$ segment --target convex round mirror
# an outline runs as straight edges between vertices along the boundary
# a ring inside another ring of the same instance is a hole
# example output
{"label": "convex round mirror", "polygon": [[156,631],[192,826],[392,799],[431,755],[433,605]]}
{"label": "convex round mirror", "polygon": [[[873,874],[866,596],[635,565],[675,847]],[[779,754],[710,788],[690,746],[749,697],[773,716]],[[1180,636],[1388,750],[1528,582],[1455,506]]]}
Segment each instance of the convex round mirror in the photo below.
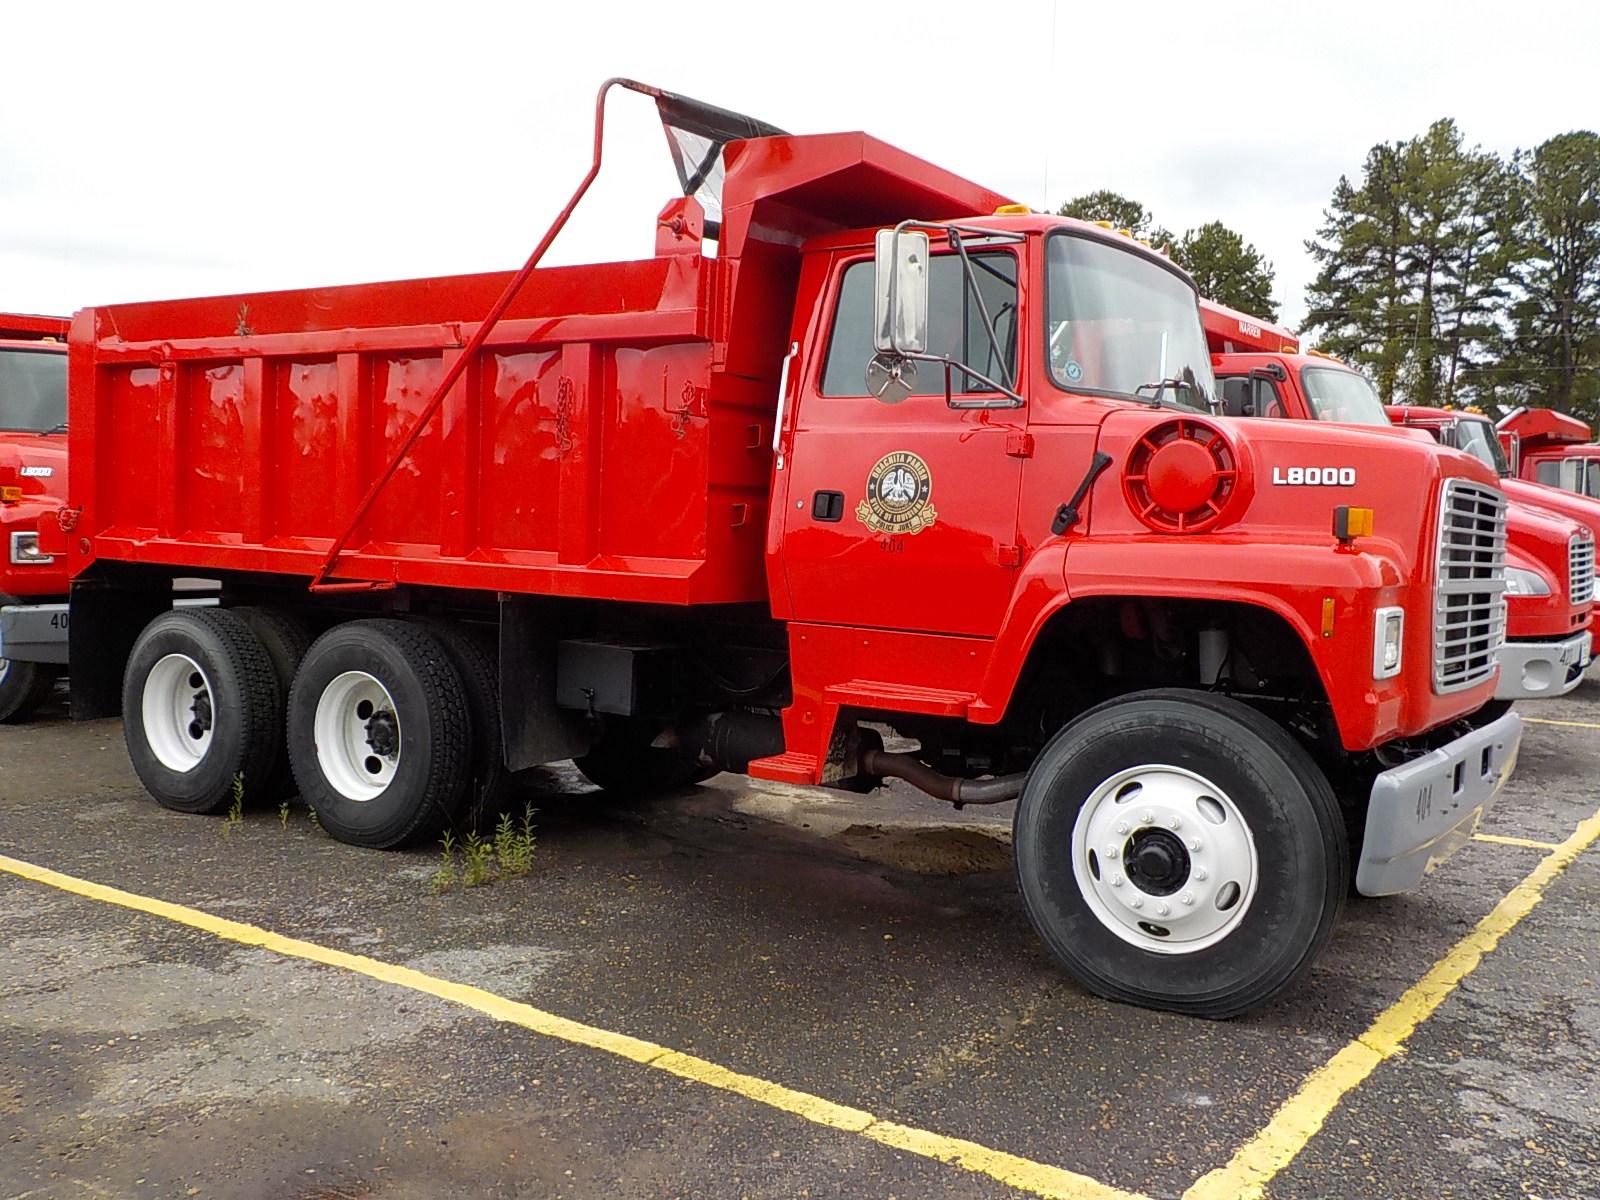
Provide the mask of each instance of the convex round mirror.
{"label": "convex round mirror", "polygon": [[895,355],[875,354],[868,364],[865,373],[865,381],[869,393],[881,402],[888,404],[899,404],[913,394],[916,388],[918,372],[915,361]]}

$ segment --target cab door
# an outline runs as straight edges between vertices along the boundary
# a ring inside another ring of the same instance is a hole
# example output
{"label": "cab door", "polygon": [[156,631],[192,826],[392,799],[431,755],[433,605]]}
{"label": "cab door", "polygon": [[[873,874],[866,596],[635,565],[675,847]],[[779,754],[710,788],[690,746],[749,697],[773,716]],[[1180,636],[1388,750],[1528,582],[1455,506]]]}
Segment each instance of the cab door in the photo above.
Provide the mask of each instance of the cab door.
{"label": "cab door", "polygon": [[[793,619],[805,622],[993,637],[1009,604],[1020,558],[1017,522],[1025,409],[953,371],[951,392],[960,409],[946,405],[943,369],[920,363],[917,392],[899,404],[885,404],[869,396],[864,376],[872,353],[873,262],[869,256],[834,262],[826,342],[796,389],[797,411],[789,448],[783,557]],[[935,254],[930,269],[930,350],[958,358],[994,379],[1002,371],[956,257]],[[1015,367],[1020,332],[1019,253],[1009,249],[974,253],[975,275],[995,323],[1002,354]]]}

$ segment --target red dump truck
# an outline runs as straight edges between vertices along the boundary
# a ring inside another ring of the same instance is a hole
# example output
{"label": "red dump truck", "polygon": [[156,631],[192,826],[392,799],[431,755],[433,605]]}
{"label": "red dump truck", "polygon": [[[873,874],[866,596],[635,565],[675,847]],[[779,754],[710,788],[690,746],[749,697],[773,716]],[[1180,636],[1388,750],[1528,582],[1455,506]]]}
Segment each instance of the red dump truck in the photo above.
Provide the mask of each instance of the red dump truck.
{"label": "red dump truck", "polygon": [[[1560,696],[1577,687],[1591,658],[1594,638],[1600,635],[1600,610],[1595,606],[1594,571],[1596,527],[1600,525],[1600,504],[1511,478],[1489,422],[1442,410],[1384,408],[1366,377],[1324,354],[1302,353],[1296,335],[1207,299],[1201,304],[1223,411],[1230,415],[1329,421],[1372,426],[1400,425],[1425,431],[1435,440],[1473,455],[1495,472],[1508,499],[1507,636],[1500,652],[1499,703]],[[1574,513],[1579,505],[1594,511]]]}
{"label": "red dump truck", "polygon": [[1499,421],[1497,429],[1515,474],[1523,479],[1600,500],[1600,444],[1593,441],[1589,427],[1577,418],[1546,408],[1517,408]]}
{"label": "red dump truck", "polygon": [[67,318],[0,313],[0,540],[6,555],[0,562],[0,722],[28,716],[49,694],[66,663],[68,570],[64,560],[40,550],[40,526],[54,523],[55,512],[65,500],[67,487]]}
{"label": "red dump truck", "polygon": [[[663,790],[725,770],[793,783],[867,789],[895,776],[957,805],[1018,799],[1014,855],[1025,908],[1052,952],[1084,987],[1123,1001],[1220,1018],[1262,1004],[1306,970],[1327,941],[1348,890],[1403,892],[1465,839],[1512,769],[1521,731],[1516,714],[1487,719],[1503,622],[1504,501],[1491,471],[1458,452],[1363,431],[1216,421],[1206,409],[1213,383],[1193,282],[1166,259],[1097,226],[1039,214],[862,133],[803,136],[627,80],[601,89],[590,173],[520,272],[91,308],[75,315],[71,336],[72,492],[58,535],[71,566],[73,709],[81,716],[123,713],[130,757],[149,792],[170,808],[206,813],[273,789],[285,760],[300,794],[335,838],[381,848],[426,838],[503,791],[507,773],[569,758],[603,788]],[[605,92],[617,84],[655,99],[685,190],[660,213],[654,258],[543,270],[536,263],[600,167]],[[221,580],[221,607],[166,612],[170,580],[184,574]],[[882,726],[913,740],[915,750],[885,752]]]}

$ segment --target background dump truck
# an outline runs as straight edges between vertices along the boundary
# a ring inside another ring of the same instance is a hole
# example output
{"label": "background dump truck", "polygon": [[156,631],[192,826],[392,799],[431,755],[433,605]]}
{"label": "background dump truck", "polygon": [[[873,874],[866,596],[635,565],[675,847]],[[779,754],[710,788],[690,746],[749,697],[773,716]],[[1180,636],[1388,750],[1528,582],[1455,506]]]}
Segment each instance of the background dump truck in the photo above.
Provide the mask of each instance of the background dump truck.
{"label": "background dump truck", "polygon": [[[65,561],[41,551],[38,542],[41,523],[53,523],[67,490],[67,318],[0,313],[0,527],[5,554],[0,566],[0,722],[23,718],[48,696],[66,662],[68,570]],[[8,608],[21,605],[32,619],[7,620]]]}
{"label": "background dump truck", "polygon": [[[1375,426],[1398,424],[1425,430],[1434,439],[1474,456],[1495,472],[1510,503],[1507,515],[1507,638],[1499,652],[1501,671],[1495,697],[1502,707],[1515,700],[1557,697],[1577,687],[1589,662],[1595,636],[1600,634],[1600,610],[1594,603],[1595,526],[1600,505],[1512,478],[1488,421],[1457,423],[1468,415],[1435,410],[1384,408],[1365,376],[1324,355],[1301,353],[1294,334],[1207,300],[1201,302],[1223,409],[1229,415],[1330,421]],[[1595,509],[1585,521],[1571,509],[1585,505]]]}
{"label": "background dump truck", "polygon": [[[1015,865],[1027,912],[1066,970],[1103,996],[1219,1017],[1263,1003],[1305,971],[1327,941],[1348,890],[1402,892],[1463,841],[1513,766],[1519,719],[1474,720],[1493,694],[1503,618],[1504,503],[1491,472],[1464,454],[1364,431],[1216,421],[1205,412],[1212,379],[1192,281],[1162,258],[1092,225],[1017,211],[1005,198],[861,133],[802,136],[626,80],[601,88],[590,173],[519,272],[85,309],[71,331],[72,493],[59,543],[73,566],[72,703],[80,716],[123,711],[129,753],[144,785],[164,805],[197,813],[226,807],[240,775],[248,798],[293,785],[336,838],[382,848],[416,840],[505,797],[509,773],[570,757],[603,788],[664,789],[726,769],[790,783],[865,788],[894,776],[958,804],[1017,799]],[[655,98],[686,192],[662,211],[652,259],[540,270],[535,265],[599,169],[606,90],[617,84]],[[175,575],[221,579],[221,607],[164,612]],[[875,728],[887,723],[918,747],[888,754]]]}
{"label": "background dump truck", "polygon": [[1600,444],[1593,442],[1589,427],[1576,418],[1550,409],[1538,408],[1518,408],[1502,418],[1497,427],[1515,475],[1523,479],[1600,500]]}

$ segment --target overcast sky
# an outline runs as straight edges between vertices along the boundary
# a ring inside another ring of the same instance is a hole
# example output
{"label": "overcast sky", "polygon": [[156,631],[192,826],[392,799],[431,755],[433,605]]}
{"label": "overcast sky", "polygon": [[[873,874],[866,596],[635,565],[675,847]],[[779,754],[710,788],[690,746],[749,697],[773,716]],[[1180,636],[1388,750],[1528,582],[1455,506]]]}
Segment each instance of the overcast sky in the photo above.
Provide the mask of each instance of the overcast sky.
{"label": "overcast sky", "polygon": [[[622,73],[759,117],[797,133],[861,128],[1039,208],[1102,186],[1138,198],[1174,231],[1217,218],[1239,230],[1274,262],[1285,320],[1298,321],[1313,266],[1303,249],[1341,172],[1355,173],[1372,143],[1419,134],[1437,116],[1455,116],[1469,141],[1506,153],[1571,128],[1600,128],[1600,7],[1592,3],[1418,4],[1219,5],[850,3],[536,4],[389,1],[21,4],[0,13],[0,310],[64,312],[97,303],[510,268],[520,263],[587,166],[593,91],[605,76]],[[655,212],[676,188],[652,105],[625,94],[614,100],[606,171],[548,262],[648,256]]]}

